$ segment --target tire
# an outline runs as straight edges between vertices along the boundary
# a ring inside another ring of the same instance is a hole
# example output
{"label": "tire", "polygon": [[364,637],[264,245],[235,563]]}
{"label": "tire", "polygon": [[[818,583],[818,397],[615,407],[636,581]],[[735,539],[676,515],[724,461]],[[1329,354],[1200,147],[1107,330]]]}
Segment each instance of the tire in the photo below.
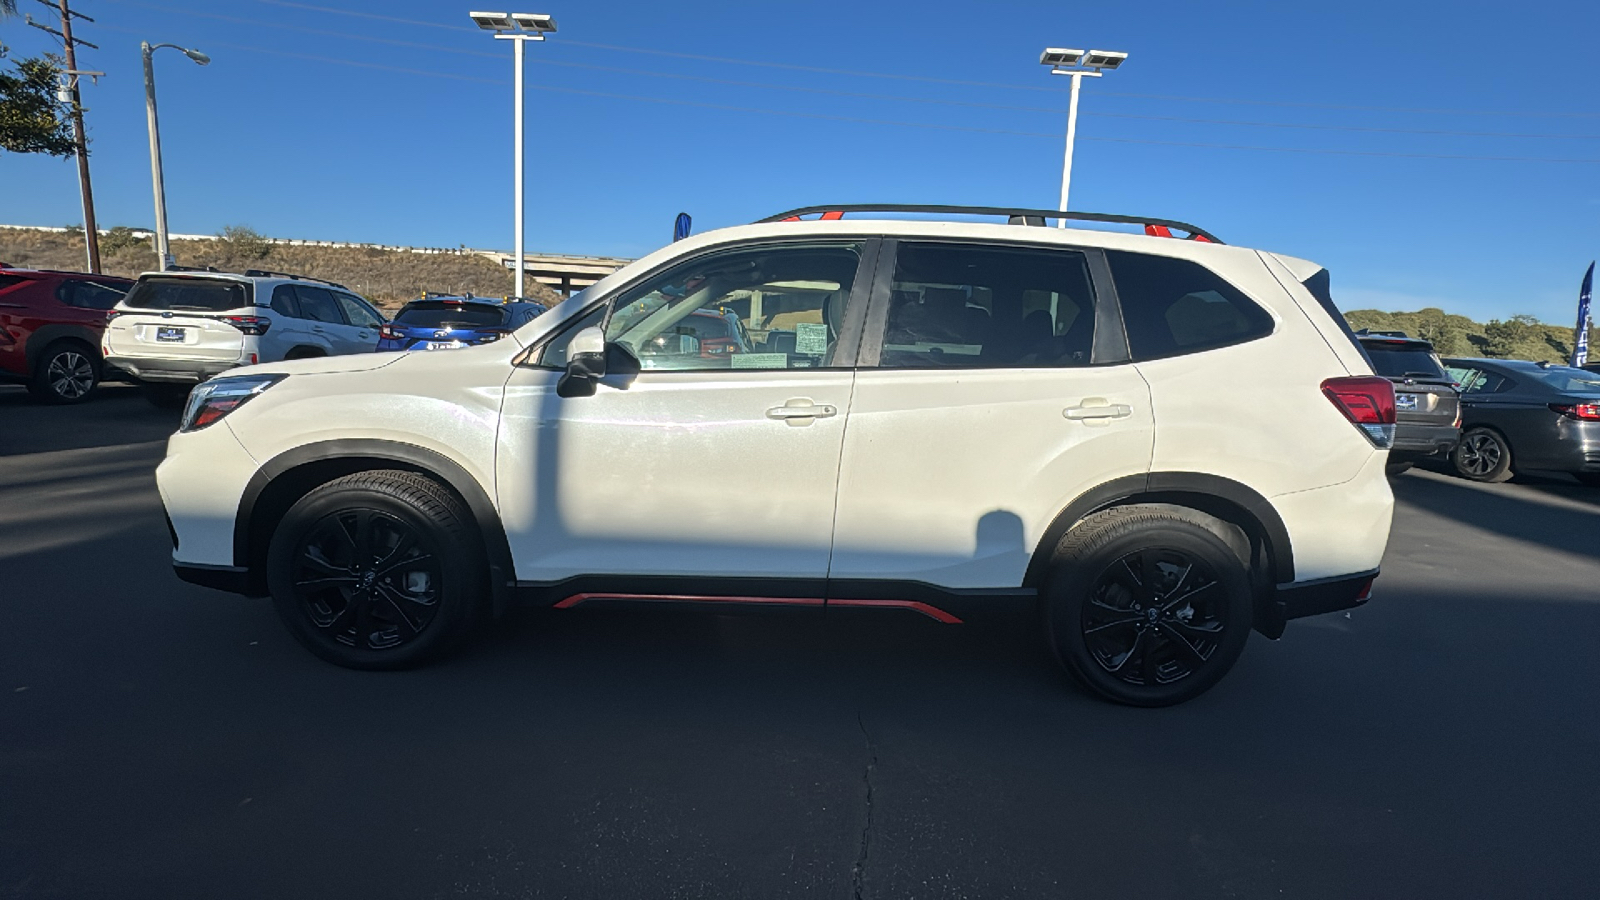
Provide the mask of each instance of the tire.
{"label": "tire", "polygon": [[1180,506],[1136,505],[1095,513],[1067,533],[1047,571],[1042,606],[1049,643],[1061,665],[1085,688],[1104,699],[1131,706],[1158,707],[1185,702],[1209,690],[1231,669],[1243,650],[1254,621],[1247,546],[1238,530],[1212,517]]}
{"label": "tire", "polygon": [[1575,478],[1581,483],[1587,486],[1600,488],[1600,473],[1573,473]]}
{"label": "tire", "polygon": [[33,396],[45,402],[56,404],[75,404],[87,400],[99,384],[102,370],[99,354],[79,342],[68,340],[50,344],[37,359],[28,387]]}
{"label": "tire", "polygon": [[1511,448],[1503,436],[1492,429],[1484,427],[1475,427],[1464,433],[1451,455],[1451,461],[1454,471],[1463,478],[1486,483],[1499,483],[1508,480],[1513,476]]}
{"label": "tire", "polygon": [[312,490],[292,506],[274,530],[267,554],[267,582],[277,613],[296,639],[319,658],[346,668],[372,670],[410,668],[440,657],[469,633],[484,608],[486,566],[474,523],[461,500],[432,480],[410,472],[378,469],[342,477]]}
{"label": "tire", "polygon": [[160,383],[147,383],[141,383],[141,392],[148,402],[159,409],[180,409],[184,407],[194,386],[186,384]]}
{"label": "tire", "polygon": [[1412,468],[1415,463],[1407,461],[1405,462],[1390,462],[1386,463],[1385,471],[1388,476],[1396,476],[1404,473]]}

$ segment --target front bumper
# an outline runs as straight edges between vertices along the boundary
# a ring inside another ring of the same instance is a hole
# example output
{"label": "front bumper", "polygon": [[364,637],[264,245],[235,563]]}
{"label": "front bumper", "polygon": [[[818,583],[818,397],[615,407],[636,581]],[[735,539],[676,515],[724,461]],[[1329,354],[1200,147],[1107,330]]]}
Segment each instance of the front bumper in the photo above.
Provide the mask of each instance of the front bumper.
{"label": "front bumper", "polygon": [[191,360],[113,357],[106,358],[106,363],[123,371],[137,381],[197,384],[244,364],[238,360]]}

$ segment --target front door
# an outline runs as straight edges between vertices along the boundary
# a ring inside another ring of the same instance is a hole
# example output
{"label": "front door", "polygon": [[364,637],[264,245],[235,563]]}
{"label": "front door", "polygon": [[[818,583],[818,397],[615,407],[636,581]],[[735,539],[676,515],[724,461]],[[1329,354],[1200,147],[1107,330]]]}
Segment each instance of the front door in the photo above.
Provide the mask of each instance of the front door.
{"label": "front door", "polygon": [[864,580],[916,582],[957,589],[1004,589],[1020,587],[1032,554],[1057,514],[1080,494],[1106,481],[1148,473],[1154,443],[1149,387],[1131,364],[1113,311],[1102,257],[1070,248],[927,242],[885,247],[879,269],[888,280],[873,292],[843,455],[829,596],[848,595]]}
{"label": "front door", "polygon": [[[536,366],[518,367],[507,385],[497,464],[498,498],[520,581],[549,582],[584,575],[734,577],[770,580],[814,582],[818,591],[828,569],[840,453],[851,396],[858,316],[846,316],[864,302],[865,280],[857,277],[869,243],[833,241],[777,244],[709,252],[628,287],[583,316],[537,351]],[[608,341],[628,350],[641,364],[637,376],[603,378],[593,396],[562,398],[556,394],[567,342],[580,328],[603,323]],[[717,593],[713,582],[695,581],[693,591]]]}

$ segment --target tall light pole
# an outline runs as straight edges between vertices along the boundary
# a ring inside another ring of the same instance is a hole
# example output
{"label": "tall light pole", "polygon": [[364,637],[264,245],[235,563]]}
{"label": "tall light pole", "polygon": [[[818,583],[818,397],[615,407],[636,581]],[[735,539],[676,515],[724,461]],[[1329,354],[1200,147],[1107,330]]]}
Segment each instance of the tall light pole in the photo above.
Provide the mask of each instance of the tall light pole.
{"label": "tall light pole", "polygon": [[518,299],[524,298],[525,272],[524,219],[524,43],[528,41],[543,41],[545,34],[557,31],[556,23],[550,15],[519,13],[471,12],[469,17],[482,29],[494,32],[494,38],[513,41],[514,56],[514,219],[515,294]]}
{"label": "tall light pole", "polygon": [[[1080,84],[1083,77],[1101,77],[1104,70],[1115,70],[1129,57],[1125,52],[1094,50],[1086,51],[1058,48],[1046,48],[1041,55],[1040,63],[1051,67],[1051,73],[1071,76],[1071,86],[1059,210],[1066,213],[1068,206]],[[1065,228],[1068,222],[1062,217],[1058,222],[1058,228]]]}
{"label": "tall light pole", "polygon": [[209,64],[211,58],[199,51],[168,43],[153,45],[141,41],[146,97],[156,223],[155,239],[159,270],[166,271],[173,263],[169,250],[164,189],[152,56],[155,50],[170,47],[181,51],[192,60],[202,66]]}

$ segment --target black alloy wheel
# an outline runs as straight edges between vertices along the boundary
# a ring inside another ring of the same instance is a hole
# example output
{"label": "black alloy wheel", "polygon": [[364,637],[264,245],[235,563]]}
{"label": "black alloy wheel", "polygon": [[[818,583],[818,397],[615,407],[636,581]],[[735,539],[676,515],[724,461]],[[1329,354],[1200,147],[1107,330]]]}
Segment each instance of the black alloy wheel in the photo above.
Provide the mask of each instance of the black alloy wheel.
{"label": "black alloy wheel", "polygon": [[1042,605],[1049,644],[1062,665],[1086,688],[1105,699],[1134,706],[1165,706],[1187,701],[1210,689],[1227,673],[1242,652],[1254,622],[1248,541],[1241,529],[1199,511],[1167,504],[1143,504],[1104,511],[1090,516],[1069,531],[1055,554],[1042,591]]}
{"label": "black alloy wheel", "polygon": [[1123,556],[1100,574],[1082,608],[1082,628],[1092,659],[1107,673],[1131,685],[1152,687],[1172,684],[1194,675],[1218,650],[1229,621],[1225,592],[1205,561],[1175,548],[1140,550]]}
{"label": "black alloy wheel", "polygon": [[1451,457],[1453,467],[1460,476],[1471,480],[1490,483],[1503,482],[1512,477],[1511,452],[1503,437],[1493,430],[1481,427],[1472,429],[1463,435]]}
{"label": "black alloy wheel", "polygon": [[387,470],[356,473],[324,484],[300,499],[284,516],[272,536],[267,557],[267,582],[280,618],[301,643],[324,660],[352,669],[394,669],[418,665],[447,651],[469,631],[483,608],[485,573],[483,554],[471,517],[458,497],[432,480],[412,472]]}
{"label": "black alloy wheel", "polygon": [[38,360],[30,387],[35,395],[51,403],[70,404],[82,402],[92,394],[100,379],[99,359],[79,343],[65,342],[49,346]]}

